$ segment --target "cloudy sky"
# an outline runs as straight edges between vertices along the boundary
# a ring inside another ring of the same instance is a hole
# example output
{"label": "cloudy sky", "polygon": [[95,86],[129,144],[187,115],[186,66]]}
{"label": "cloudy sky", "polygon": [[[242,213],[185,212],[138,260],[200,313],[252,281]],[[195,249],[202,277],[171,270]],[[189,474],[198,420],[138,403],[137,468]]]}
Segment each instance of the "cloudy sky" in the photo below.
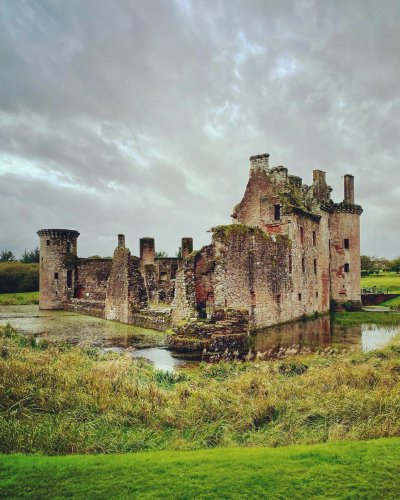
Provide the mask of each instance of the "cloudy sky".
{"label": "cloudy sky", "polygon": [[400,254],[399,198],[400,194],[400,29],[400,1],[336,0],[60,0],[0,0],[0,249],[12,249],[17,255],[37,245],[36,229],[48,227],[79,229],[79,255],[112,255],[118,233],[125,233],[131,252],[137,255],[140,236],[155,236],[157,249],[175,254],[182,236],[194,236],[196,249],[209,242],[208,228],[229,221],[232,208],[241,198],[248,178],[248,157],[254,154],[269,152],[271,165],[283,165],[310,184],[313,168],[325,170],[336,202],[343,199],[342,177],[346,172],[355,175],[356,201],[364,206],[362,221],[362,253],[391,257]]}

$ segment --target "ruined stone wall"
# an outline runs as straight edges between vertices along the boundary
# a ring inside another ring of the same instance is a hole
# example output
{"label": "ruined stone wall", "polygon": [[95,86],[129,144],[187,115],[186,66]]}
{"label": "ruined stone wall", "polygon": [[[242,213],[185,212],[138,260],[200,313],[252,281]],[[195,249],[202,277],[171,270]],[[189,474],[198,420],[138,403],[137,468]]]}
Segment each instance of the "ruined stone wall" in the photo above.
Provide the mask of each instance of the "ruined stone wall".
{"label": "ruined stone wall", "polygon": [[98,317],[100,318],[104,318],[105,300],[93,300],[87,299],[69,298],[63,305],[63,309],[67,311],[74,312],[81,314]]}
{"label": "ruined stone wall", "polygon": [[111,272],[108,280],[105,304],[105,318],[131,324],[133,311],[147,306],[147,298],[145,286],[143,278],[139,269],[140,261],[137,257],[132,257],[130,251],[123,246],[118,246],[115,251],[112,263]]}
{"label": "ruined stone wall", "polygon": [[329,262],[329,214],[321,211],[321,218],[319,219],[309,217],[300,213],[291,215],[291,224],[287,226],[290,239],[292,243],[290,257],[292,264],[291,274],[292,284],[292,292],[289,299],[293,316],[298,317],[315,313],[328,312],[330,305],[330,285]]}
{"label": "ruined stone wall", "polygon": [[292,287],[291,280],[288,270],[288,257],[291,245],[289,240],[284,236],[269,235],[257,228],[251,228],[241,225],[232,225],[215,228],[213,240],[216,246],[216,254],[215,259],[223,272],[218,272],[219,279],[215,286],[216,303],[224,303],[225,307],[248,310],[250,314],[250,325],[252,329],[276,323],[287,321],[292,318],[288,300]]}
{"label": "ruined stone wall", "polygon": [[174,298],[175,282],[176,273],[179,265],[179,258],[156,258],[155,263],[157,270],[157,302],[161,304],[170,304]]}
{"label": "ruined stone wall", "polygon": [[143,327],[144,328],[157,330],[164,331],[168,330],[171,326],[171,311],[169,307],[164,309],[157,310],[147,309],[133,309],[131,319],[132,324]]}
{"label": "ruined stone wall", "polygon": [[106,301],[107,281],[111,272],[112,263],[112,259],[84,259],[80,258],[77,262],[76,267],[75,297],[91,301]]}
{"label": "ruined stone wall", "polygon": [[192,254],[183,260],[181,266],[177,271],[175,281],[175,292],[172,304],[172,323],[176,324],[183,320],[187,320],[197,318],[196,300],[195,291],[195,258],[197,254]]}
{"label": "ruined stone wall", "polygon": [[[360,241],[360,216],[356,213],[337,212],[330,215],[330,223],[331,247],[331,297],[333,301],[340,302],[352,301],[360,303],[361,299]],[[349,248],[346,248],[345,239],[348,240],[348,244]]]}

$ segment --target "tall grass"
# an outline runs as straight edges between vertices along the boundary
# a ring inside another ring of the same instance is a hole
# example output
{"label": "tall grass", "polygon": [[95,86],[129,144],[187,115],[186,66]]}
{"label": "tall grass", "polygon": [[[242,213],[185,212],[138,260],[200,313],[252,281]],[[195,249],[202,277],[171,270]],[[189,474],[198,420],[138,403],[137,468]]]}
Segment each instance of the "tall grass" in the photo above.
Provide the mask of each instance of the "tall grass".
{"label": "tall grass", "polygon": [[353,440],[400,435],[400,340],[395,341],[389,348],[371,353],[325,357],[312,356],[274,361],[201,365],[199,369],[175,374],[166,374],[145,363],[117,354],[107,354],[62,346],[48,346],[20,336],[10,326],[0,328],[0,452],[41,452],[52,454],[138,451],[152,449],[192,449],[220,446],[279,446],[296,443],[306,444],[337,440]]}

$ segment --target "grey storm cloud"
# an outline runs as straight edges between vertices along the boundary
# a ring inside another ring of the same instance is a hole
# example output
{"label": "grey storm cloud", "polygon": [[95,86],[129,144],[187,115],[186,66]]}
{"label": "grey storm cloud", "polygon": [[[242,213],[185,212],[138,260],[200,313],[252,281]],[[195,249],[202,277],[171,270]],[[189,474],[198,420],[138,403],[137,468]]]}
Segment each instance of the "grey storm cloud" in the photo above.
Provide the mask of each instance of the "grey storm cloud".
{"label": "grey storm cloud", "polygon": [[157,249],[176,253],[181,236],[193,236],[196,248],[209,242],[209,227],[230,221],[231,208],[240,200],[248,177],[248,156],[269,151],[272,164],[282,164],[309,183],[315,167],[326,171],[336,201],[343,198],[342,177],[346,172],[355,175],[357,200],[365,209],[362,219],[362,253],[389,256],[399,255],[400,228],[397,222],[400,179],[399,159],[400,85],[400,1],[348,1],[186,0],[68,0],[1,0],[0,5],[0,199],[1,205],[0,248],[12,249],[17,254],[36,245],[36,230],[43,227],[65,227],[80,230],[79,252],[82,256],[94,254],[112,255],[117,233],[124,232],[132,252],[137,254],[139,237],[155,236]]}

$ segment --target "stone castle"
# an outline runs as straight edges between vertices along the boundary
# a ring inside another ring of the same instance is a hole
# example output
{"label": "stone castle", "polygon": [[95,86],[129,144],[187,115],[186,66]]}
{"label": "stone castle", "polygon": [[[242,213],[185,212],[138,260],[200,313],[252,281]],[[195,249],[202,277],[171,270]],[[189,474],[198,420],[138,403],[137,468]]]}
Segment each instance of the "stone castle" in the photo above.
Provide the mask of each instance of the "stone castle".
{"label": "stone castle", "polygon": [[133,256],[125,244],[124,235],[118,235],[118,243],[112,259],[79,258],[77,254],[78,231],[62,229],[43,229],[38,232],[40,239],[40,308],[72,310],[112,320],[163,330],[171,329],[181,335],[193,334],[203,336],[254,330],[316,314],[322,314],[345,303],[360,307],[360,218],[362,208],[354,203],[354,178],[350,175],[344,175],[344,200],[338,204],[331,200],[331,188],[326,182],[325,171],[313,170],[313,184],[308,186],[282,166],[270,168],[268,153],[250,157],[250,176],[242,201],[233,208],[232,224],[212,228],[212,243],[194,252],[192,238],[182,238],[180,258],[156,257],[154,238],[140,238],[140,257]]}

